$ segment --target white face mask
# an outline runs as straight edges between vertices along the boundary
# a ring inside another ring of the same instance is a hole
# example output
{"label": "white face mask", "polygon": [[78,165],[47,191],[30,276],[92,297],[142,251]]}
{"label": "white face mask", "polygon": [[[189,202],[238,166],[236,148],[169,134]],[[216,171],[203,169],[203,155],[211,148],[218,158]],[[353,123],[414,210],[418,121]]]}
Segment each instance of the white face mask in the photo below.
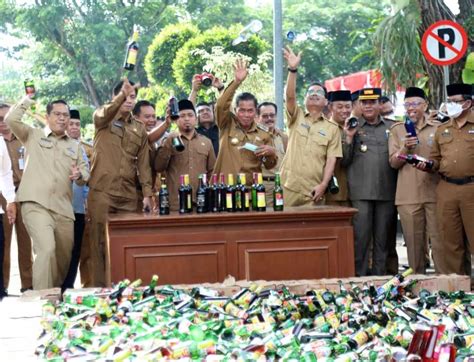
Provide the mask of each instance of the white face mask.
{"label": "white face mask", "polygon": [[446,102],[448,103],[443,103],[440,108],[439,112],[441,115],[453,118],[456,118],[460,116],[464,109],[463,109],[462,105],[459,104],[454,102]]}

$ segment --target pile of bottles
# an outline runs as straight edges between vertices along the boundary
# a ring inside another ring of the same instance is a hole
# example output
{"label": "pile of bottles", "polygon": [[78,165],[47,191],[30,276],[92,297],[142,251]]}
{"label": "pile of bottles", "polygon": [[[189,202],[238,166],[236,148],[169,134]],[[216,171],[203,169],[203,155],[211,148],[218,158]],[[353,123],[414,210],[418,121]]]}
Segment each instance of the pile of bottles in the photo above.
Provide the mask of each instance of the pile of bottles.
{"label": "pile of bottles", "polygon": [[201,286],[188,290],[178,289],[171,286],[157,286],[158,277],[154,276],[147,287],[140,287],[141,281],[121,281],[113,289],[94,294],[79,292],[66,293],[63,302],[55,304],[48,302],[43,307],[42,325],[44,329],[35,352],[41,357],[51,360],[77,358],[81,360],[146,361],[186,359],[213,361],[229,360],[340,361],[467,361],[474,356],[474,294],[460,291],[451,293],[422,290],[416,295],[413,290],[417,280],[404,279],[411,271],[396,276],[378,288],[371,283],[360,284],[339,282],[339,292],[332,292],[324,289],[308,290],[305,295],[294,295],[285,285],[267,288],[254,284],[240,290],[231,297],[221,296],[217,291]]}
{"label": "pile of bottles", "polygon": [[[179,208],[179,214],[193,213],[194,204],[197,213],[218,212],[247,212],[251,210],[262,212],[266,211],[266,192],[261,173],[253,173],[253,183],[250,188],[246,184],[246,177],[245,173],[237,174],[235,180],[233,174],[227,175],[227,184],[225,179],[225,175],[221,173],[219,182],[217,173],[212,175],[212,182],[208,183],[206,174],[199,175],[199,185],[197,189],[194,193],[189,181],[189,175],[180,175],[180,185],[178,190]],[[161,180],[161,187],[158,195],[159,215],[166,215],[170,213],[169,192],[164,177]],[[276,172],[275,179],[275,186],[273,192],[273,211],[283,211],[284,207],[283,190],[281,186],[280,175]]]}

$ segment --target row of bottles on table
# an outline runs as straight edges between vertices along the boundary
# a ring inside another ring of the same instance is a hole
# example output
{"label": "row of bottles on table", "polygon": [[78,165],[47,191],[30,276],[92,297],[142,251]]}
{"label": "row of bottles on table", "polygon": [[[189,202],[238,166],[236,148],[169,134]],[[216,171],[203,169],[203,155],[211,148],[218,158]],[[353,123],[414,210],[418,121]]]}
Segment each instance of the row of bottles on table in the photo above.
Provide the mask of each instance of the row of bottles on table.
{"label": "row of bottles on table", "polygon": [[[224,174],[220,174],[219,181],[217,174],[213,174],[211,183],[208,183],[206,174],[199,175],[199,184],[196,193],[196,213],[219,212],[229,212],[250,211],[250,210],[263,212],[266,211],[266,192],[261,173],[253,173],[254,183],[250,188],[246,184],[246,176],[243,172],[237,175],[235,183],[234,174],[229,174],[226,183]],[[178,190],[179,210],[180,214],[192,213],[193,209],[193,190],[189,180],[189,175],[180,175],[180,185]],[[280,180],[280,175],[277,173],[275,177],[275,187],[273,193],[273,207],[274,211],[283,211],[284,207],[283,191]],[[169,191],[163,177],[159,194],[159,215],[166,215],[170,213],[169,202]]]}

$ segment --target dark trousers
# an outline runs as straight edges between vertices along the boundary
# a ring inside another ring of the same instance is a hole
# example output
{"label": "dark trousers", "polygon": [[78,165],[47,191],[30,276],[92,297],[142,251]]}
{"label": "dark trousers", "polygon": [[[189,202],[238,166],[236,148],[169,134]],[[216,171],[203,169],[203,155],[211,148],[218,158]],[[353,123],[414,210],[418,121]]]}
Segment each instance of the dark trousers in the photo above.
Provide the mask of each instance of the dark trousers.
{"label": "dark trousers", "polygon": [[77,275],[80,257],[83,236],[84,232],[85,224],[85,214],[75,214],[74,229],[74,241],[71,260],[68,272],[63,284],[62,287],[63,290],[74,287],[74,283]]}
{"label": "dark trousers", "polygon": [[393,201],[353,200],[352,201],[352,206],[358,209],[358,213],[353,217],[354,233],[355,267],[357,276],[366,276],[368,272],[370,245],[370,241],[373,240],[372,271],[372,275],[385,275],[387,271],[387,259],[394,258],[398,260],[395,247],[396,239],[396,208]]}
{"label": "dark trousers", "polygon": [[0,300],[3,298],[4,294],[4,277],[3,273],[4,253],[4,238],[3,219],[3,215],[0,214]]}

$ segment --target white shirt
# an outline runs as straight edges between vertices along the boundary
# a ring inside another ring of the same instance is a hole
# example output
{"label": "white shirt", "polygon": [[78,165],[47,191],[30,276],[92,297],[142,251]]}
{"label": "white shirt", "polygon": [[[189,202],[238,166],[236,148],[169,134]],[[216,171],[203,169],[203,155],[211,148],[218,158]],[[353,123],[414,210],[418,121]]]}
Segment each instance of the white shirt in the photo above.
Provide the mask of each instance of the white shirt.
{"label": "white shirt", "polygon": [[[0,191],[3,195],[8,204],[15,201],[15,188],[13,182],[13,178],[12,167],[10,158],[6,144],[3,137],[0,137]],[[4,211],[0,205],[0,214],[4,214]]]}

